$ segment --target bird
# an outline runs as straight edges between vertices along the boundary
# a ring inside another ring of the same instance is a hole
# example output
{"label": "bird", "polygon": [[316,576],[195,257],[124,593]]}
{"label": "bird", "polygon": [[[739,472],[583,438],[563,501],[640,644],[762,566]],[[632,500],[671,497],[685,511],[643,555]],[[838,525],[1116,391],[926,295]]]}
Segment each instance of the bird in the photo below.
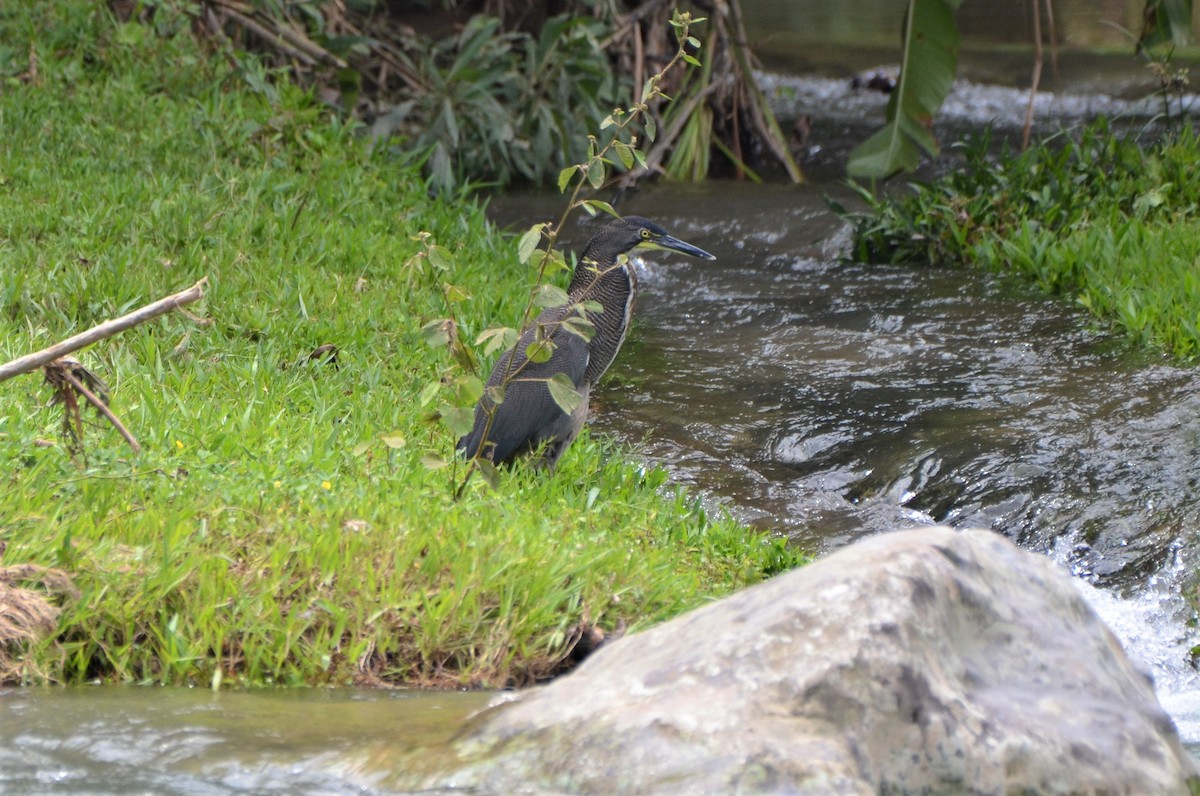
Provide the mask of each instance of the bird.
{"label": "bird", "polygon": [[[578,435],[586,419],[591,388],[612,364],[630,328],[637,291],[637,278],[626,254],[634,249],[669,250],[706,260],[716,260],[712,254],[673,236],[658,224],[641,216],[628,216],[608,222],[586,244],[574,269],[564,305],[545,309],[495,365],[486,383],[486,388],[475,408],[472,430],[457,441],[456,449],[469,459],[480,458],[497,465],[507,464],[524,455],[541,451],[541,463],[553,470],[563,452]],[[573,384],[580,401],[569,415],[552,396],[548,380],[561,373]],[[550,340],[551,354],[544,362],[531,360],[526,352],[539,340]]]}

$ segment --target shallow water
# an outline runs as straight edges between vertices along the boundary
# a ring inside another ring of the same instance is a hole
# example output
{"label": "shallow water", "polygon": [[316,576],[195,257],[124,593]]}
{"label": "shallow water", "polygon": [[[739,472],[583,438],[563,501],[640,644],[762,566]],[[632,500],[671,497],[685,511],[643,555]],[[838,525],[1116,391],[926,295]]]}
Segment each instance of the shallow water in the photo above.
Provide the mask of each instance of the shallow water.
{"label": "shallow water", "polygon": [[421,693],[348,690],[272,690],[233,692],[147,687],[77,687],[62,689],[0,689],[0,794],[51,794],[215,796],[226,794],[377,794],[378,758],[390,759],[390,751],[439,742],[450,737],[472,713],[484,707],[491,696],[483,693]]}

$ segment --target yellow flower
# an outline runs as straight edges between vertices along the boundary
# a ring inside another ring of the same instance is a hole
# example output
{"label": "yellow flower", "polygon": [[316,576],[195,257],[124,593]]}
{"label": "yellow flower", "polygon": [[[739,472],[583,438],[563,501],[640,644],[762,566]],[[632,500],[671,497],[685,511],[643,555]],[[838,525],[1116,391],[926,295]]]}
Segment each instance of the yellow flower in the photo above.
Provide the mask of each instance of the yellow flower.
{"label": "yellow flower", "polygon": [[322,489],[326,490],[330,490],[332,487],[331,482],[327,480],[323,480],[321,484]]}
{"label": "yellow flower", "polygon": [[273,486],[277,489],[281,488],[282,486],[282,481],[280,480],[275,480]]}
{"label": "yellow flower", "polygon": [[175,443],[177,449],[181,450],[184,448],[184,444],[180,440],[176,440]]}

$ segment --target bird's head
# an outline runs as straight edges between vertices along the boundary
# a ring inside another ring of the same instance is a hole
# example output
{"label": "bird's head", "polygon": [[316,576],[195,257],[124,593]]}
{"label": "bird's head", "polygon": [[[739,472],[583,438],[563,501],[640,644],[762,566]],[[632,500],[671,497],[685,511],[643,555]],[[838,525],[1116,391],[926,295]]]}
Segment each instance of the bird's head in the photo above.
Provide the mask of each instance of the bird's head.
{"label": "bird's head", "polygon": [[659,225],[643,217],[637,216],[628,216],[610,222],[595,235],[585,249],[584,258],[604,262],[613,262],[619,256],[635,249],[652,250],[669,250],[708,260],[717,259],[711,254],[671,235]]}

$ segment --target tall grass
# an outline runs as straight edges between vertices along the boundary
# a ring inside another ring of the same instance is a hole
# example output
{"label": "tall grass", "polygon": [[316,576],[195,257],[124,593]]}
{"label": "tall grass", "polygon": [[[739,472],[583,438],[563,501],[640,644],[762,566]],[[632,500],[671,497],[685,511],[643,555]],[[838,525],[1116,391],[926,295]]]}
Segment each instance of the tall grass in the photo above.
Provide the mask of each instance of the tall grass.
{"label": "tall grass", "polygon": [[[178,313],[95,346],[80,358],[112,387],[112,407],[145,447],[137,457],[100,421],[88,423],[82,456],[72,457],[60,437],[61,413],[34,375],[0,383],[0,540],[8,544],[2,563],[54,566],[70,574],[81,596],[63,598],[57,634],[21,651],[13,677],[24,682],[104,680],[192,684],[341,683],[496,685],[527,682],[554,673],[580,627],[651,623],[799,562],[799,555],[669,490],[661,471],[639,469],[601,440],[578,441],[553,476],[516,467],[494,492],[479,481],[454,501],[455,467],[428,469],[430,453],[449,459],[453,441],[418,395],[448,365],[420,339],[420,326],[444,312],[442,287],[406,267],[427,234],[453,254],[448,280],[471,295],[461,321],[476,330],[519,314],[529,276],[510,242],[489,227],[479,206],[465,197],[433,198],[416,165],[366,146],[352,127],[285,80],[266,81],[250,60],[203,51],[186,31],[117,24],[100,4],[58,0],[0,10],[3,80],[0,117],[0,360],[6,361],[209,276],[211,288],[198,312],[213,322],[205,326]],[[336,357],[311,355],[323,345],[336,346]]]}

